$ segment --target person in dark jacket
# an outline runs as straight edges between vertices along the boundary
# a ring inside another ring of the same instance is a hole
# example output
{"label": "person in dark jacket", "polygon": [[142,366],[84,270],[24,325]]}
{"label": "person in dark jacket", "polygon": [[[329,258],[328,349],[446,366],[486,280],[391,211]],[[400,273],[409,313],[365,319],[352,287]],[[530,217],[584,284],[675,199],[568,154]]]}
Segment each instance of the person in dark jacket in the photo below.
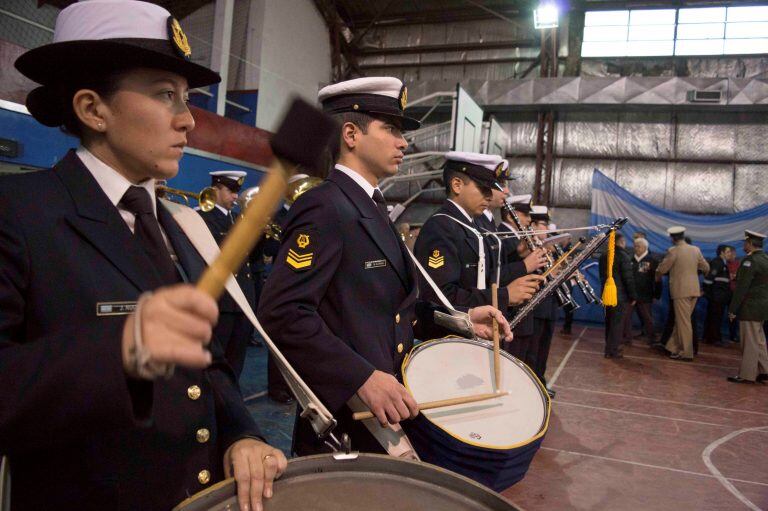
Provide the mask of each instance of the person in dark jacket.
{"label": "person in dark jacket", "polygon": [[742,260],[736,279],[737,285],[730,306],[729,314],[734,319],[738,319],[741,341],[742,358],[739,375],[727,377],[728,381],[735,383],[751,383],[768,381],[768,351],[764,326],[768,318],[768,257],[763,250],[766,234],[745,230],[744,250],[748,255]]}
{"label": "person in dark jacket", "polygon": [[235,476],[240,510],[256,508],[288,461],[281,452],[267,445],[245,406],[235,378],[211,332],[218,315],[216,302],[190,284],[200,277],[206,264],[172,213],[180,211],[203,224],[191,210],[155,199],[155,180],[175,177],[193,118],[187,106],[188,89],[220,81],[216,73],[185,58],[192,54],[180,25],[163,7],[145,2],[95,0],[71,4],[59,13],[52,43],[30,50],[16,61],[16,68],[40,85],[27,96],[27,107],[36,120],[50,127],[66,126],[81,142],[50,170],[1,178],[0,193],[0,452],[9,456],[12,469],[12,510],[166,510],[228,476]]}
{"label": "person in dark jacket", "polygon": [[722,345],[722,325],[724,313],[727,309],[731,299],[731,280],[727,262],[731,256],[731,249],[726,245],[718,245],[717,250],[717,256],[709,261],[710,270],[703,280],[704,294],[707,300],[707,308],[703,339],[704,343]]}
{"label": "person in dark jacket", "polygon": [[[377,186],[380,179],[395,174],[407,144],[401,130],[417,128],[420,123],[403,115],[406,93],[401,80],[389,77],[371,77],[346,81],[323,88],[318,95],[324,109],[339,121],[340,156],[324,182],[306,193],[289,209],[280,247],[260,300],[258,318],[285,356],[339,422],[334,434],[348,433],[355,451],[383,453],[385,449],[363,422],[353,420],[351,399],[360,400],[377,418],[374,431],[381,431],[380,426],[395,425],[419,413],[415,400],[398,379],[403,361],[414,345],[414,335],[427,339],[446,335],[432,323],[436,305],[422,299],[418,271],[387,214],[385,199]],[[318,438],[307,419],[298,417],[294,431],[293,449],[299,456],[331,451],[323,439]],[[478,335],[490,336],[492,316],[499,321],[506,339],[512,335],[501,312],[488,306],[468,310]]]}
{"label": "person in dark jacket", "polygon": [[[239,378],[244,365],[246,350],[253,333],[253,326],[240,308],[226,292],[219,301],[219,319],[214,329],[214,334],[221,344],[228,362]],[[235,217],[232,211],[235,205],[246,175],[245,171],[229,170],[210,172],[212,186],[216,191],[216,202],[214,208],[208,211],[198,210],[217,243],[221,245],[235,222]],[[235,276],[236,280],[252,309],[256,307],[256,288],[252,267],[258,263],[257,258],[262,255],[258,250],[254,250]]]}
{"label": "person in dark jacket", "polygon": [[[623,352],[621,345],[623,331],[622,326],[623,317],[628,304],[634,305],[637,299],[631,263],[626,252],[626,242],[624,236],[618,231],[615,235],[615,243],[616,247],[613,261],[612,274],[617,290],[618,304],[614,307],[605,307],[606,318],[605,345],[604,358],[623,358]],[[601,255],[599,265],[601,284],[605,287],[608,275],[608,250]]]}
{"label": "person in dark jacket", "polygon": [[636,237],[633,245],[634,252],[630,260],[632,265],[634,282],[637,294],[637,300],[635,304],[628,303],[625,313],[624,322],[624,339],[631,339],[632,313],[636,310],[641,321],[644,336],[649,345],[655,343],[655,332],[652,311],[653,300],[660,297],[660,287],[655,280],[655,273],[658,262],[654,255],[649,252],[647,239],[640,237]]}

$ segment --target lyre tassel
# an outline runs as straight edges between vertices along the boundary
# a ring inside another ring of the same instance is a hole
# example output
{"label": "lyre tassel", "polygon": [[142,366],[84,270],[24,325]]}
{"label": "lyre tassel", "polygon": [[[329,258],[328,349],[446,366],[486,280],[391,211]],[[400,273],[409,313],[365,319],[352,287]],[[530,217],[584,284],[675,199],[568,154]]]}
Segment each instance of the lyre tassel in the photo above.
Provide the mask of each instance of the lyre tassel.
{"label": "lyre tassel", "polygon": [[602,298],[604,306],[609,307],[614,307],[618,305],[617,288],[612,274],[615,254],[615,230],[611,230],[609,234],[607,261],[607,279],[603,289]]}

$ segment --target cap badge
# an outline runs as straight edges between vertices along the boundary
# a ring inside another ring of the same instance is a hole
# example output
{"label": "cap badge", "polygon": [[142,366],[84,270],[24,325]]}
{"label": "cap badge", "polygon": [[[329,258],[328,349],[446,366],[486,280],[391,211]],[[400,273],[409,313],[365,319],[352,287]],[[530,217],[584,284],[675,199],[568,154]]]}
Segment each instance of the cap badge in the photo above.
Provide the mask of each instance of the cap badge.
{"label": "cap badge", "polygon": [[174,47],[178,54],[189,61],[191,55],[191,49],[187,37],[184,33],[179,23],[173,16],[168,18],[168,30],[169,36],[174,45]]}
{"label": "cap badge", "polygon": [[401,109],[403,110],[406,108],[408,99],[407,98],[407,86],[403,85],[400,92],[399,97],[399,101]]}
{"label": "cap badge", "polygon": [[310,239],[309,235],[305,234],[300,234],[297,238],[296,242],[298,247],[302,249],[306,248],[310,243]]}
{"label": "cap badge", "polygon": [[244,182],[245,177],[243,176],[244,177],[240,177],[237,181],[238,186],[242,186]]}
{"label": "cap badge", "polygon": [[503,163],[499,163],[495,169],[495,175],[497,179],[502,177],[504,164]]}

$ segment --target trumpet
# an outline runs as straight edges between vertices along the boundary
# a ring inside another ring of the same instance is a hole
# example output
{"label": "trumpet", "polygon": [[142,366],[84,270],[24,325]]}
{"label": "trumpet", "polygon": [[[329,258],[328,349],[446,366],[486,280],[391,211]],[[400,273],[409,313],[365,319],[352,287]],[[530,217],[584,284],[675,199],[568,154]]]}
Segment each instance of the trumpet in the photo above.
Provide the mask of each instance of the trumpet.
{"label": "trumpet", "polygon": [[[286,204],[291,205],[304,193],[323,182],[322,178],[304,175],[295,175],[293,180],[289,181],[284,198]],[[241,212],[245,211],[249,204],[259,192],[260,186],[255,186],[242,191],[237,200]],[[274,221],[268,220],[265,232],[265,237],[280,242],[282,234],[282,229],[280,225]]]}
{"label": "trumpet", "polygon": [[[204,212],[210,211],[215,207],[217,195],[215,188],[211,187],[207,187],[203,189],[198,193],[172,188],[165,185],[156,185],[156,190],[160,196],[174,196],[181,197],[183,200],[185,205],[189,206],[189,199],[193,198],[198,201],[200,209]],[[167,198],[175,202],[181,202],[170,197]]]}

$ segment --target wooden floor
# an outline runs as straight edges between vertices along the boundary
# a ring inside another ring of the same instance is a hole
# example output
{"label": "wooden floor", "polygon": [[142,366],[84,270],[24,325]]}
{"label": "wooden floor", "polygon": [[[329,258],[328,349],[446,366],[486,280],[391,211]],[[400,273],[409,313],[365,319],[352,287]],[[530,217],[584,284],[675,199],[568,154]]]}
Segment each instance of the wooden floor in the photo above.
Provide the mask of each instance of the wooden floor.
{"label": "wooden floor", "polygon": [[626,350],[624,359],[604,359],[603,329],[575,326],[571,336],[556,334],[549,359],[548,380],[557,392],[553,405],[549,431],[525,478],[503,494],[526,511],[549,510],[675,510],[768,510],[768,385],[740,385],[727,382],[725,376],[736,375],[740,357],[738,348],[720,348],[704,345],[693,363],[670,360],[638,341]]}

